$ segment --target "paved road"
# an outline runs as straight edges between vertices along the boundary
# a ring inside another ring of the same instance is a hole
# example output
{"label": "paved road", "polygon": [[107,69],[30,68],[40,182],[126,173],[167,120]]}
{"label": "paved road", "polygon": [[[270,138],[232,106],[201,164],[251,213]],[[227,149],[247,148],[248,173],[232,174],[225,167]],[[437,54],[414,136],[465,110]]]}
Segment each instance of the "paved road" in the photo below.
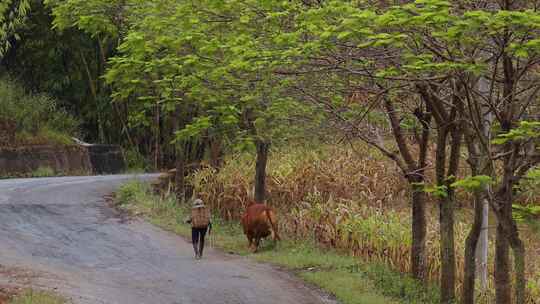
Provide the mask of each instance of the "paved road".
{"label": "paved road", "polygon": [[[295,303],[300,304],[334,303],[318,292],[305,286],[289,274],[275,270],[266,265],[252,263],[243,258],[229,256],[212,250],[208,251],[204,260],[194,261],[191,245],[179,237],[139,220],[123,221],[105,202],[104,196],[114,191],[121,184],[134,176],[119,176],[71,177],[32,179],[17,179],[0,181],[0,264],[4,267],[19,267],[30,269],[38,275],[31,281],[38,287],[54,288],[77,303],[177,304],[224,304],[228,303],[273,304]],[[145,175],[136,178],[149,179],[155,176]]]}

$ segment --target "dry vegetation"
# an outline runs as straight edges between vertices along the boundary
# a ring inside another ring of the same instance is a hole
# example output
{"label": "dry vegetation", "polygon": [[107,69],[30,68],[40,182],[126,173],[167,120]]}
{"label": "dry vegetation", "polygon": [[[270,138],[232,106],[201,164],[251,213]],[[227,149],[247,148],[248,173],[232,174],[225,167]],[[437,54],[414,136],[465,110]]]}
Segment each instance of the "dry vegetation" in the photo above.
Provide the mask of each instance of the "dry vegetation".
{"label": "dry vegetation", "polygon": [[[291,148],[273,153],[268,167],[268,203],[279,210],[281,214],[280,228],[289,237],[303,239],[308,238],[316,240],[322,247],[332,247],[367,261],[382,262],[401,272],[408,272],[411,235],[410,210],[408,204],[409,195],[406,184],[392,163],[360,146],[354,149],[347,147],[326,146],[322,148]],[[223,169],[216,173],[211,167],[199,171],[193,178],[197,194],[211,205],[224,219],[236,220],[252,196],[254,158],[246,153],[229,159]],[[527,247],[528,274],[531,303],[540,296],[540,238],[524,224],[522,231]],[[439,275],[438,211],[434,202],[430,207],[428,234],[429,278],[435,283]],[[472,221],[472,210],[464,206],[459,213],[456,225],[456,243],[459,289],[461,285],[463,263],[464,243]],[[468,194],[460,193],[460,205],[469,206]],[[493,267],[493,250],[491,245],[490,260],[490,272]],[[488,301],[494,294],[488,294],[484,301]]]}

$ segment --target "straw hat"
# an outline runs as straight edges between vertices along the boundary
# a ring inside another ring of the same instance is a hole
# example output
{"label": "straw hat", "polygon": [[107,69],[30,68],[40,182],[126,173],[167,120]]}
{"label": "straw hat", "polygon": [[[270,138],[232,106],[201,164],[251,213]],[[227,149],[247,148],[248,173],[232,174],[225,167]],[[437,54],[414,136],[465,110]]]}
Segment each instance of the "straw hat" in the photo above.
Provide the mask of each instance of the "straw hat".
{"label": "straw hat", "polygon": [[192,209],[193,208],[201,208],[205,207],[205,206],[202,200],[200,199],[195,199],[193,203]]}

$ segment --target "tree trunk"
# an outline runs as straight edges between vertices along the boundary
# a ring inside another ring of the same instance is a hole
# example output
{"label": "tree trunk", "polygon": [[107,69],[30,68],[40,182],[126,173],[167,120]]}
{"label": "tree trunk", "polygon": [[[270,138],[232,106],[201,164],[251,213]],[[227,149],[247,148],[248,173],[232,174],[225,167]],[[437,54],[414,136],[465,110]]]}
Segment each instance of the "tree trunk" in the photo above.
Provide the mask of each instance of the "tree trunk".
{"label": "tree trunk", "polygon": [[176,168],[175,183],[176,183],[175,187],[177,199],[178,202],[183,203],[186,197],[185,194],[185,169],[186,165],[185,158],[185,144],[178,144],[176,151]]}
{"label": "tree trunk", "polygon": [[446,152],[446,140],[448,133],[443,127],[439,132],[438,137],[436,163],[437,183],[439,186],[444,185],[446,188],[446,196],[439,198],[440,218],[440,234],[441,277],[441,303],[455,303],[455,284],[456,274],[455,251],[454,228],[454,221],[455,196],[453,188],[449,186],[456,178],[459,163],[461,144],[461,131],[458,125],[452,127],[451,134],[450,154],[448,168],[447,172],[445,172]]}
{"label": "tree trunk", "polygon": [[88,83],[92,97],[96,105],[95,111],[97,120],[97,131],[98,139],[99,143],[105,143],[105,138],[102,118],[101,115],[101,111],[98,98],[98,93],[90,68],[82,50],[80,50],[80,54],[85,70],[88,79]]}
{"label": "tree trunk", "polygon": [[512,248],[514,255],[515,286],[515,294],[514,298],[516,303],[525,303],[526,297],[526,289],[525,266],[525,248],[523,243],[520,239],[517,227],[516,227],[514,223],[513,228],[509,233],[509,242]]}
{"label": "tree trunk", "polygon": [[160,107],[158,102],[156,102],[155,109],[155,120],[154,124],[156,129],[155,130],[155,140],[154,145],[155,143],[154,150],[155,150],[154,155],[155,156],[154,161],[154,168],[156,171],[159,170],[160,166],[160,154],[161,156],[160,149]]}
{"label": "tree trunk", "polygon": [[482,202],[482,219],[481,230],[477,244],[476,251],[476,263],[478,270],[478,277],[480,281],[480,292],[484,295],[486,295],[488,291],[488,264],[489,242],[489,202],[486,196]]}
{"label": "tree trunk", "polygon": [[[184,202],[185,198],[185,181],[184,183],[186,161],[185,160],[185,155],[186,153],[185,148],[186,144],[182,141],[175,144],[175,167],[176,171],[175,178],[175,189],[177,200],[180,203]],[[171,118],[172,120],[172,125],[174,130],[170,133],[174,134],[174,132],[179,130],[183,128],[184,123],[182,117],[182,109],[180,105],[176,105],[175,110]]]}
{"label": "tree trunk", "polygon": [[519,237],[518,230],[516,229],[511,232],[510,241],[511,246],[513,250],[514,256],[515,283],[515,303],[525,303],[526,297],[526,289],[525,266],[525,248],[523,243]]}
{"label": "tree trunk", "polygon": [[494,275],[496,296],[496,304],[511,304],[511,284],[510,273],[509,250],[509,245],[501,223],[497,225],[496,239],[495,266],[495,271]]}
{"label": "tree trunk", "polygon": [[411,230],[412,234],[411,255],[411,272],[413,277],[421,281],[426,280],[426,252],[425,254],[426,243],[425,194],[420,184],[423,184],[425,180],[425,171],[430,132],[431,115],[423,111],[420,107],[415,110],[414,114],[422,126],[422,136],[417,136],[419,149],[419,155],[417,164],[414,160],[401,127],[399,118],[396,114],[397,112],[391,99],[385,98],[384,103],[396,144],[397,145],[401,156],[407,167],[405,174],[412,191],[412,199],[411,203],[412,211],[412,223]]}
{"label": "tree trunk", "polygon": [[222,139],[217,137],[214,137],[209,140],[210,152],[210,164],[214,169],[218,170],[221,168],[223,161],[223,156]]}
{"label": "tree trunk", "polygon": [[[526,295],[525,261],[525,247],[519,236],[519,231],[514,219],[512,217],[512,207],[511,203],[513,200],[512,193],[510,192],[503,196],[506,202],[500,204],[504,204],[499,217],[501,219],[499,224],[506,240],[506,251],[508,251],[508,244],[512,248],[514,255],[514,264],[515,280],[514,297],[515,303],[525,303]],[[506,280],[510,281],[510,272],[508,271]],[[505,189],[513,189],[513,184],[512,185]],[[506,267],[509,269],[509,261],[506,261],[507,265]],[[510,293],[511,288],[509,285],[508,289],[508,293]],[[507,297],[510,297],[510,295],[503,294]],[[513,190],[505,190],[509,192]]]}
{"label": "tree trunk", "polygon": [[[191,140],[188,146],[187,150],[189,155],[186,159],[187,167],[185,173],[185,178],[190,176],[200,169],[202,160],[203,160],[206,147],[205,143],[203,141],[195,140]],[[193,183],[185,183],[185,199],[191,199],[195,193],[194,192],[195,189]]]}
{"label": "tree trunk", "polygon": [[[422,281],[426,281],[426,237],[427,231],[426,227],[425,204],[425,192],[417,186],[413,185],[412,202],[412,236],[411,259],[411,271],[414,278]],[[419,181],[419,183],[423,182],[423,178]]]}
{"label": "tree trunk", "polygon": [[256,163],[255,186],[255,201],[257,202],[264,203],[266,198],[266,169],[269,150],[270,144],[261,140],[257,140],[256,143],[257,156]]}
{"label": "tree trunk", "polygon": [[474,220],[471,230],[467,237],[465,245],[465,252],[464,275],[462,295],[462,304],[474,304],[476,269],[476,257],[475,253],[480,237],[482,230],[483,208],[484,204],[483,193],[483,189],[479,189],[481,190],[475,191],[474,198],[475,207]]}
{"label": "tree trunk", "polygon": [[449,196],[440,200],[440,230],[441,246],[440,250],[441,262],[441,303],[454,303],[455,299],[455,281],[456,273],[454,235],[454,198]]}
{"label": "tree trunk", "polygon": [[[475,190],[474,195],[474,221],[465,243],[465,261],[463,270],[464,276],[462,294],[462,304],[473,304],[475,297],[475,286],[477,274],[477,269],[479,269],[478,274],[480,278],[482,286],[482,292],[487,292],[487,268],[488,242],[488,226],[489,206],[488,201],[489,185]],[[470,130],[465,132],[469,155],[468,160],[471,170],[473,176],[482,175],[493,176],[489,160],[478,141],[477,135]]]}

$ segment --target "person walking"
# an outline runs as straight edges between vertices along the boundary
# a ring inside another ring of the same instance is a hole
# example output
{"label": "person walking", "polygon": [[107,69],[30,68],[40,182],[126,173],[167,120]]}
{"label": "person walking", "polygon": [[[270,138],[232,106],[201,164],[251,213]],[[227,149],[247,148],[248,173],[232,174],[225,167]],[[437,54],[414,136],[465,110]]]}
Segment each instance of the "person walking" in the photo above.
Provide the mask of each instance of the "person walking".
{"label": "person walking", "polygon": [[192,207],[190,220],[189,218],[188,223],[191,223],[192,229],[192,241],[196,259],[201,259],[203,254],[205,236],[208,231],[210,235],[212,227],[210,210],[206,207],[201,199],[195,199]]}

